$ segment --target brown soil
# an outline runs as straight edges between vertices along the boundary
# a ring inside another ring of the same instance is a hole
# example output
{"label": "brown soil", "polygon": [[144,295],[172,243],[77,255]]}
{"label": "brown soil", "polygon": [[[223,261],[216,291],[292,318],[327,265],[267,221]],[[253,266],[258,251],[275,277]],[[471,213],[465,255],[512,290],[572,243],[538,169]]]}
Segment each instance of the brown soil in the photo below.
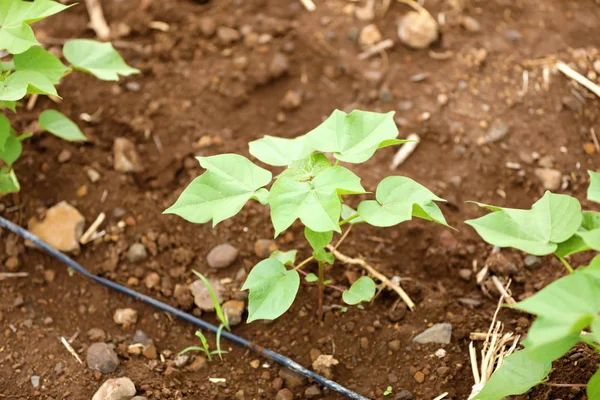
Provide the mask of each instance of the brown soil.
{"label": "brown soil", "polygon": [[[319,1],[316,13],[309,13],[295,0],[251,0],[215,1],[203,6],[190,0],[155,0],[147,11],[140,10],[137,1],[105,0],[106,17],[113,25],[126,24],[132,31],[121,39],[120,52],[143,73],[116,83],[101,82],[77,72],[65,78],[59,89],[65,100],[59,105],[40,98],[35,109],[12,118],[17,129],[22,132],[43,108],[57,108],[79,122],[92,142],[85,145],[68,144],[44,134],[31,138],[17,167],[22,186],[22,194],[1,199],[2,215],[20,224],[63,199],[76,206],[90,224],[102,210],[108,214],[106,240],[85,246],[76,259],[92,272],[126,285],[128,278],[158,272],[165,287],[192,281],[191,267],[217,278],[232,278],[232,292],[242,284],[236,277],[241,267],[247,272],[258,260],[253,250],[256,239],[273,237],[266,208],[251,203],[238,216],[215,227],[191,224],[173,216],[161,215],[190,180],[202,172],[192,156],[236,152],[247,155],[247,143],[266,134],[290,137],[309,131],[334,109],[397,110],[402,136],[415,131],[423,138],[415,153],[396,172],[419,181],[450,201],[442,210],[458,232],[416,221],[385,230],[358,226],[341,249],[350,256],[364,256],[386,275],[410,278],[405,287],[417,302],[417,310],[392,323],[388,315],[397,298],[385,291],[362,310],[352,306],[347,312],[329,311],[321,324],[315,319],[316,288],[303,285],[291,310],[275,322],[239,325],[234,332],[310,367],[310,349],[336,356],[335,380],[371,398],[380,397],[389,384],[395,393],[408,389],[416,399],[430,399],[447,391],[452,399],[466,399],[473,383],[468,358],[469,332],[486,330],[496,307],[497,293],[486,296],[472,278],[464,281],[457,271],[483,265],[491,250],[462,221],[482,214],[468,200],[526,208],[544,192],[531,153],[554,158],[554,167],[570,179],[564,192],[583,199],[587,169],[598,169],[598,153],[583,151],[591,143],[590,128],[598,130],[598,100],[559,74],[551,73],[548,86],[542,81],[542,65],[529,66],[529,92],[521,94],[524,62],[551,55],[574,63],[583,74],[594,70],[583,58],[597,50],[600,9],[595,1],[430,0],[425,5],[436,16],[443,12],[447,21],[440,41],[431,47],[437,54],[452,51],[450,59],[435,60],[427,50],[415,51],[398,44],[384,56],[358,62],[359,47],[349,37],[366,24],[344,14],[345,0]],[[19,248],[21,267],[31,278],[0,281],[0,398],[89,399],[107,377],[130,376],[141,394],[153,399],[232,399],[242,389],[246,399],[275,398],[272,384],[280,368],[272,363],[255,369],[250,364],[257,356],[233,345],[222,361],[214,361],[195,373],[180,371],[165,376],[165,364],[124,352],[135,329],[143,329],[166,357],[196,342],[193,327],[69,273],[65,266],[36,250]],[[116,373],[100,376],[78,364],[57,339],[80,333],[72,345],[83,356],[90,343],[86,331],[102,327],[122,358]],[[559,263],[548,257],[540,270],[525,269],[521,252],[502,250],[519,268],[512,287],[516,299],[529,295],[565,273]],[[53,38],[92,37],[84,4],[36,26],[42,40],[51,43]],[[582,348],[557,363],[550,381],[557,383],[586,383],[600,359]],[[273,38],[252,48],[241,41],[225,47],[216,37],[205,38],[200,31],[203,17],[210,17],[218,26],[247,27]],[[141,174],[125,175],[112,170],[112,140],[123,135],[135,143],[146,168]],[[386,174],[395,149],[385,148],[356,170],[371,191]],[[241,252],[235,265],[215,273],[205,262],[208,251],[224,241],[234,244]],[[452,344],[417,346],[410,339],[437,321],[453,324]],[[393,1],[385,16],[374,19],[385,37],[396,41],[396,22],[409,8]],[[584,390],[541,386],[522,398],[585,399]],[[276,240],[281,249],[299,248],[301,257],[309,254],[299,225]],[[476,142],[497,119],[506,122],[511,130],[505,138],[484,147]],[[132,307],[141,314],[135,327],[125,331],[111,320],[116,308]],[[505,309],[499,314],[507,330],[524,333],[532,318]],[[145,262],[133,266],[124,255],[128,246],[141,240],[152,252]],[[277,51],[289,57],[289,71],[278,79],[269,75],[269,64]],[[289,89],[302,92],[303,102],[297,110],[283,112],[279,103]],[[347,285],[343,270],[361,271],[338,264],[329,273],[337,284]],[[176,306],[172,295],[138,285],[138,290]],[[459,23],[468,14],[481,24],[480,32],[467,32]],[[0,257],[3,264],[14,238],[2,231]],[[99,182],[90,184],[86,172],[91,166],[102,174]],[[100,113],[98,124],[85,124],[78,115]],[[59,163],[56,156],[66,147],[73,155],[68,163]],[[147,27],[156,20],[170,24],[167,33]],[[248,69],[235,69],[233,60],[245,56]],[[224,388],[209,382],[209,376],[227,378]],[[339,296],[327,294],[326,305],[341,304]],[[390,351],[388,341],[401,340],[400,351]],[[41,387],[32,389],[30,376],[41,376]],[[504,167],[507,162],[520,162],[523,172]],[[411,110],[401,111],[399,101],[413,101]],[[57,272],[51,283],[43,278],[46,269]],[[204,135],[213,139],[208,147],[197,144]],[[440,359],[432,354],[442,346],[448,354]],[[411,75],[428,74],[422,82],[411,82]],[[464,306],[461,297],[478,301],[476,306]],[[418,370],[426,376],[421,384],[413,378]],[[438,94],[447,94],[448,104],[439,104]],[[292,390],[300,399],[307,385]],[[477,49],[487,49],[485,60],[478,58]],[[140,91],[132,91],[127,83],[139,83]],[[88,186],[84,197],[76,194],[82,185]],[[118,208],[126,212],[121,218],[112,216]],[[65,366],[60,375],[54,369],[59,362]],[[118,220],[126,221],[125,229],[117,229]],[[215,322],[214,314],[204,314],[205,319]],[[326,391],[321,398],[339,398]],[[13,306],[20,295],[25,304]]]}

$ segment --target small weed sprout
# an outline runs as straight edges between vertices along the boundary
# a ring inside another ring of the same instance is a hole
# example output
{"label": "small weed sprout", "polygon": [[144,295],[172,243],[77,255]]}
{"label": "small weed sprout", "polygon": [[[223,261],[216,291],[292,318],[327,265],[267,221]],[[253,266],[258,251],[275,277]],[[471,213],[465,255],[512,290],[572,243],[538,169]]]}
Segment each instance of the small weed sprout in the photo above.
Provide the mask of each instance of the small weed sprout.
{"label": "small weed sprout", "polygon": [[[70,65],[66,67],[58,57],[43,48],[36,38],[30,24],[65,10],[70,7],[51,0],[26,1],[22,0],[1,0],[0,5],[0,102],[0,110],[8,109],[15,113],[22,100],[28,95],[36,96],[45,95],[60,98],[56,89],[62,78],[74,70],[82,71],[93,75],[101,80],[118,81],[119,75],[126,76],[140,72],[126,64],[110,43],[105,43],[84,39],[69,40],[63,47],[63,56]],[[12,128],[9,119],[0,113],[0,196],[20,191],[20,185],[13,168],[14,163],[18,160],[22,152],[22,142],[33,136],[31,132],[19,134]],[[40,128],[67,141],[87,141],[86,137],[74,122],[58,111],[49,109],[42,112],[38,120]]]}
{"label": "small weed sprout", "polygon": [[202,347],[198,346],[189,346],[177,354],[182,355],[190,351],[199,351],[204,353],[207,357],[208,361],[212,361],[212,355],[218,355],[222,361],[222,354],[228,353],[227,351],[221,350],[221,336],[223,328],[224,328],[231,332],[230,326],[228,322],[227,317],[222,310],[217,297],[212,286],[207,278],[197,271],[193,270],[192,272],[201,279],[210,294],[216,313],[217,317],[221,323],[218,328],[216,335],[216,350],[211,351],[209,347],[208,342],[204,334],[199,330],[194,334],[201,340]]}
{"label": "small weed sprout", "polygon": [[[600,252],[600,213],[582,210],[578,200],[569,196],[548,192],[528,210],[511,209],[479,204],[493,212],[483,217],[468,222],[487,243],[502,247],[512,247],[537,256],[553,254],[565,265],[568,275],[555,281],[532,296],[511,307],[537,316],[522,344],[524,349],[517,351],[503,360],[481,391],[469,398],[473,400],[500,400],[506,397],[524,393],[538,384],[545,382],[552,367],[552,362],[560,358],[579,342],[585,343],[595,350],[600,352],[600,256],[596,255],[589,265],[574,269],[567,260],[567,256],[586,251]],[[600,203],[600,174],[589,170],[590,179],[587,200]],[[600,399],[600,368],[587,383],[587,399]]]}
{"label": "small weed sprout", "polygon": [[[165,213],[178,215],[193,223],[206,223],[212,220],[213,226],[236,215],[250,199],[269,206],[271,219],[276,237],[298,220],[304,225],[304,235],[312,249],[312,256],[296,264],[296,251],[276,252],[253,267],[241,290],[249,290],[248,309],[248,322],[262,319],[275,320],[290,308],[299,290],[301,273],[306,281],[318,284],[318,317],[322,317],[324,288],[342,291],[345,304],[355,305],[372,300],[377,286],[369,276],[361,277],[347,289],[336,286],[325,275],[325,266],[335,264],[334,251],[347,236],[353,225],[363,223],[381,227],[393,226],[416,217],[449,226],[435,201],[445,201],[413,180],[402,176],[388,176],[379,183],[374,198],[360,202],[356,210],[344,203],[347,197],[368,194],[361,184],[358,176],[340,163],[359,164],[368,161],[378,149],[407,142],[397,139],[398,131],[393,118],[393,112],[379,113],[356,110],[348,114],[337,109],[321,125],[304,135],[291,139],[266,136],[249,144],[249,153],[262,162],[271,166],[284,168],[267,190],[274,176],[270,171],[258,166],[247,158],[237,154],[225,154],[197,158],[206,171],[190,183],[177,200]],[[317,264],[317,273],[308,273],[302,269],[314,260]],[[344,225],[349,225],[334,248],[331,244],[335,232],[341,234]],[[327,154],[335,160],[333,164]]]}

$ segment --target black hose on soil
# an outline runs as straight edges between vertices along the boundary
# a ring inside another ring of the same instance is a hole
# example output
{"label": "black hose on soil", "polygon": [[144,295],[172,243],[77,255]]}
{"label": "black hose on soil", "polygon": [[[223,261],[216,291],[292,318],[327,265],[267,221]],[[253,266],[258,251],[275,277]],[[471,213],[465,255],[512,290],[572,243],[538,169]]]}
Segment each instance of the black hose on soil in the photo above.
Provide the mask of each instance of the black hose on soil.
{"label": "black hose on soil", "polygon": [[[152,298],[120,285],[112,281],[92,274],[79,264],[64,254],[43,241],[28,231],[0,216],[0,227],[4,227],[38,246],[52,256],[86,277],[90,279],[160,310],[174,315],[200,328],[216,333],[219,328],[207,322]],[[288,358],[231,333],[223,330],[221,336],[239,345],[247,348],[275,362],[308,378],[321,385],[337,392],[347,398],[358,400],[368,400],[367,398],[344,387],[337,383],[317,374]]]}

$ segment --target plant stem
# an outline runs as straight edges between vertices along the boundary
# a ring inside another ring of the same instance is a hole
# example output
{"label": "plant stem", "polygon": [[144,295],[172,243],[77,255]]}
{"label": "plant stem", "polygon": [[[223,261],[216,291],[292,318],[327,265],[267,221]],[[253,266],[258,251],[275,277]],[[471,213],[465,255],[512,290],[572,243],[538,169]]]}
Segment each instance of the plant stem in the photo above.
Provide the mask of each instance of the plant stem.
{"label": "plant stem", "polygon": [[557,256],[559,259],[563,264],[570,274],[574,272],[574,270],[571,266],[566,260],[564,257]]}
{"label": "plant stem", "polygon": [[[342,293],[346,290],[338,286],[331,284],[326,284],[325,287],[335,290],[341,293]],[[302,270],[298,270],[298,272],[304,276],[308,275],[308,273]]]}
{"label": "plant stem", "polygon": [[353,225],[350,225],[348,229],[343,233],[340,239],[336,244],[334,247],[334,250],[337,250],[339,247],[347,237],[350,232],[352,229]]}
{"label": "plant stem", "polygon": [[314,259],[314,257],[312,256],[310,256],[295,267],[292,269],[298,271],[305,265]]}
{"label": "plant stem", "polygon": [[358,213],[354,215],[343,220],[339,223],[339,226],[341,226],[359,217],[359,215]]}
{"label": "plant stem", "polygon": [[318,299],[318,320],[320,321],[322,320],[323,312],[323,303],[324,281],[324,274],[325,266],[323,262],[319,260],[318,265],[318,282],[319,286]]}
{"label": "plant stem", "polygon": [[587,384],[564,384],[556,383],[546,382],[541,384],[553,387],[577,388],[582,388],[587,387]]}

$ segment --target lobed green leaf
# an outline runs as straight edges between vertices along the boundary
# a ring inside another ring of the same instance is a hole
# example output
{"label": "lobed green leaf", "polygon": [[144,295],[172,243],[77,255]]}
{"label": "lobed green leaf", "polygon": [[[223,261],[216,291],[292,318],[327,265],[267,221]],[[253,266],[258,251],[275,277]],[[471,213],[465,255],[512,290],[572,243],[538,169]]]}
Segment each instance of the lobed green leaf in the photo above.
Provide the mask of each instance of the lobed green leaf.
{"label": "lobed green leaf", "polygon": [[257,166],[245,157],[235,154],[223,154],[209,157],[198,157],[199,162],[206,172],[193,180],[171,207],[164,211],[165,214],[176,214],[191,222],[198,223],[205,223],[213,219],[213,226],[224,220],[237,214],[251,197],[259,197],[266,198],[266,190],[261,188],[269,183],[272,178],[271,172]]}
{"label": "lobed green leaf", "polygon": [[69,69],[53,54],[38,46],[29,48],[26,52],[14,56],[14,66],[17,71],[32,71],[40,73],[45,76],[48,80],[54,84],[58,84],[63,76]]}
{"label": "lobed green leaf", "polygon": [[20,0],[4,0],[0,2],[0,50],[6,50],[12,54],[19,54],[24,52],[33,46],[39,45],[32,30],[28,24],[35,22],[64,10],[73,5],[66,6],[54,1],[48,0],[35,0],[31,2]]}
{"label": "lobed green leaf", "polygon": [[10,135],[5,138],[3,149],[0,150],[0,158],[6,165],[11,166],[20,156],[22,152],[22,145],[20,141],[14,135]]}
{"label": "lobed green leaf", "polygon": [[358,303],[369,301],[374,297],[376,290],[376,286],[374,282],[370,277],[366,276],[362,276],[352,284],[350,288],[344,291],[342,295],[343,300],[346,304],[353,305],[360,304]]}
{"label": "lobed green leaf", "polygon": [[0,152],[4,150],[6,141],[11,134],[12,129],[10,123],[10,122],[7,117],[2,114],[0,114]]}
{"label": "lobed green leaf", "polygon": [[37,94],[50,95],[59,97],[52,81],[47,76],[37,71],[27,70],[25,71],[16,71],[6,78],[0,87],[0,101],[17,101],[29,94]]}
{"label": "lobed green leaf", "polygon": [[583,212],[581,225],[576,233],[566,241],[559,243],[555,254],[560,257],[564,257],[591,249],[600,250],[600,214],[593,212]]}
{"label": "lobed green leaf", "polygon": [[20,185],[18,180],[15,174],[13,169],[9,167],[4,167],[0,169],[0,196],[6,195],[11,193],[15,193],[20,191]]}
{"label": "lobed green leaf", "polygon": [[300,281],[298,272],[295,270],[287,270],[281,262],[274,258],[268,258],[258,263],[250,272],[241,290],[249,290],[248,305],[248,323],[260,319],[272,320],[277,318],[287,311],[293,303],[299,288]]}
{"label": "lobed green leaf", "polygon": [[592,171],[587,171],[590,176],[590,185],[588,188],[587,196],[588,200],[600,203],[600,173]]}
{"label": "lobed green leaf", "polygon": [[262,138],[249,143],[249,153],[264,163],[274,166],[288,166],[293,161],[308,157],[313,151],[306,141],[306,135],[291,139],[275,137],[267,135]]}
{"label": "lobed green leaf", "polygon": [[378,148],[400,143],[389,141],[398,137],[398,130],[393,118],[395,112],[379,113],[355,110],[349,114],[336,109],[327,120],[306,135],[306,140],[310,147],[322,152],[333,153],[334,157],[341,161],[352,163],[361,163],[370,159]]}
{"label": "lobed green leaf", "polygon": [[271,209],[271,217],[276,236],[290,226],[296,219],[300,219],[304,225],[316,232],[340,231],[339,222],[341,211],[341,202],[339,194],[364,193],[364,189],[360,183],[360,178],[344,167],[337,166],[321,170],[311,181],[299,181],[293,177],[282,175],[276,180],[271,189],[268,199]]}
{"label": "lobed green leaf", "polygon": [[0,100],[0,110],[3,108],[7,108],[12,111],[16,113],[16,109],[17,103],[16,101],[6,101]]}
{"label": "lobed green leaf", "polygon": [[286,252],[278,250],[277,250],[272,253],[271,252],[270,258],[273,258],[279,261],[285,266],[292,266],[295,262],[296,257],[297,253],[297,250],[291,250]]}
{"label": "lobed green leaf", "polygon": [[526,350],[522,350],[514,353],[507,357],[499,368],[494,372],[485,386],[472,400],[501,400],[509,396],[521,394],[526,392],[530,389],[543,381],[549,373],[552,366],[551,362],[543,362],[537,361],[531,358]]}
{"label": "lobed green leaf", "polygon": [[390,176],[382,180],[379,184],[376,191],[376,200],[366,200],[360,203],[358,207],[358,214],[368,223],[375,226],[387,227],[395,225],[408,220],[411,220],[413,216],[432,221],[447,226],[448,225],[441,211],[434,201],[445,201],[434,194],[426,188],[410,178],[398,176]]}
{"label": "lobed green leaf", "polygon": [[486,242],[501,247],[513,247],[531,254],[538,255],[550,254],[557,250],[558,244],[567,240],[573,236],[582,223],[581,206],[577,200],[569,196],[546,192],[543,197],[532,206],[531,210],[526,210],[503,208],[477,219],[466,221],[467,224],[471,225]]}
{"label": "lobed green leaf", "polygon": [[39,117],[39,123],[41,128],[66,141],[87,141],[87,137],[83,134],[77,125],[71,120],[63,114],[55,110],[44,110]]}
{"label": "lobed green leaf", "polygon": [[91,74],[99,79],[109,81],[118,81],[120,75],[127,76],[141,72],[140,71],[127,65],[123,59],[110,43],[106,43],[85,39],[76,39],[68,41],[63,48],[64,57],[71,63],[74,68]]}

